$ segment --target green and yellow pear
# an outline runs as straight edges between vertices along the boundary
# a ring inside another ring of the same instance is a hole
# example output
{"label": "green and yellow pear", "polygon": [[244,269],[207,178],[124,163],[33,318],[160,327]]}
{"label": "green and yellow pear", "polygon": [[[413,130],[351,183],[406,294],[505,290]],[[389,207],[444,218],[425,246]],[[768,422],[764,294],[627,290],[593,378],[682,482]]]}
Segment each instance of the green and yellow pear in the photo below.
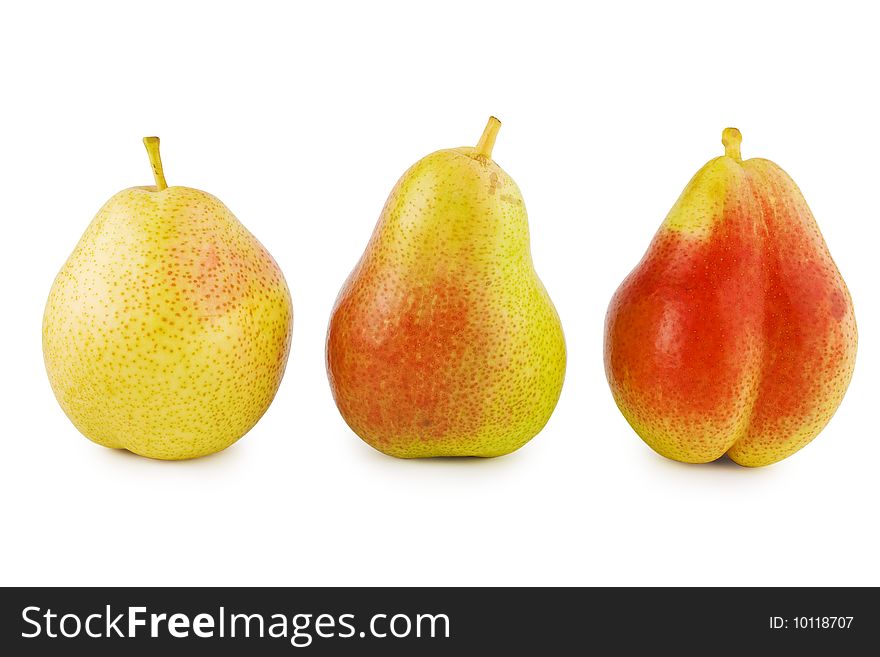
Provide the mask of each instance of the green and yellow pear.
{"label": "green and yellow pear", "polygon": [[490,157],[501,122],[492,116],[477,146],[440,150],[418,161],[404,173],[390,194],[362,258],[342,288],[331,317],[327,341],[327,364],[330,383],[339,411],[355,433],[374,448],[397,457],[475,456],[490,457],[507,454],[521,447],[543,428],[558,401],[565,376],[566,349],[558,315],[532,264],[526,209],[518,186]]}
{"label": "green and yellow pear", "polygon": [[43,353],[51,386],[62,408],[78,430],[95,443],[159,459],[186,459],[210,454],[228,447],[251,429],[269,407],[281,381],[289,354],[292,326],[292,304],[282,272],[268,252],[218,198],[196,189],[166,185],[157,137],[144,138],[153,169],[156,186],[132,187],[113,196],[98,212],[53,283],[43,319]]}

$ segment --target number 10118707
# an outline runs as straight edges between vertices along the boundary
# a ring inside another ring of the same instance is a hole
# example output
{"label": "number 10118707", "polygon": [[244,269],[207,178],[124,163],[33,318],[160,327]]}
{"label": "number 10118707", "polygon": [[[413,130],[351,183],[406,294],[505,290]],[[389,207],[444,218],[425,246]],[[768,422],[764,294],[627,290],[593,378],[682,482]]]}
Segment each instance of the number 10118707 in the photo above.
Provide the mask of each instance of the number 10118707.
{"label": "number 10118707", "polygon": [[769,621],[770,629],[849,629],[852,625],[854,616],[798,616],[790,618],[786,618],[778,616],[772,616]]}

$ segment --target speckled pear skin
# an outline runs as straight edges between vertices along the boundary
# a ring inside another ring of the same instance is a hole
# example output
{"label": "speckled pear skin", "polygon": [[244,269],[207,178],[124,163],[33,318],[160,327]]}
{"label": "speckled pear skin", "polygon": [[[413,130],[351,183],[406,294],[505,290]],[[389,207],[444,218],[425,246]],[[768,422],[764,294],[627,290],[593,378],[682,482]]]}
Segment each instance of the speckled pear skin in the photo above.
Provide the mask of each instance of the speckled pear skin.
{"label": "speckled pear skin", "polygon": [[342,289],[331,316],[327,342],[328,376],[338,408],[353,431],[374,448],[396,457],[478,456],[489,457],[507,454],[521,447],[543,428],[557,403],[563,382],[566,354],[561,324],[553,305],[532,265],[526,209],[517,185],[495,162],[471,146],[437,151],[414,164],[397,183],[387,201],[365,253]]}
{"label": "speckled pear skin", "polygon": [[137,187],[118,192],[99,211],[52,285],[43,321],[43,350],[49,379],[59,403],[78,430],[95,443],[158,459],[186,459],[207,455],[228,447],[251,429],[268,408],[280,384],[289,353],[292,325],[291,299],[281,271],[267,251],[217,198],[199,190],[182,187]]}
{"label": "speckled pear skin", "polygon": [[778,462],[803,448],[825,427],[843,399],[853,372],[857,348],[857,329],[851,297],[801,192],[789,176],[767,159],[741,160],[739,131],[727,128],[722,139],[727,152],[704,166],[691,180],[658,232],[643,259],[615,293],[607,313],[604,350],[606,373],[614,398],[626,419],[647,444],[662,455],[682,462],[710,462],[725,454],[743,466],[763,466]]}

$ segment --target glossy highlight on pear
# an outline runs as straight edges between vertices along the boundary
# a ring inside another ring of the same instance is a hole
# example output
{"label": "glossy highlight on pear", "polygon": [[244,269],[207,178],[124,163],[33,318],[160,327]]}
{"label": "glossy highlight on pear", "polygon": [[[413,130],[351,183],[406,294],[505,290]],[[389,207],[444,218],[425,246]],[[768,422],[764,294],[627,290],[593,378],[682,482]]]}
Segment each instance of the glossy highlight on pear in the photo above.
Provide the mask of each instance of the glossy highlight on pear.
{"label": "glossy highlight on pear", "polygon": [[267,410],[279,386],[289,354],[293,316],[290,295],[282,273],[267,251],[217,198],[200,190],[167,185],[159,152],[159,138],[144,138],[156,185],[121,190],[100,209],[55,280],[48,299],[43,322],[43,354],[51,386],[63,410],[81,433],[100,445],[128,450],[151,458],[176,460],[203,456],[225,449],[250,430]]}
{"label": "glossy highlight on pear", "polygon": [[491,159],[501,122],[492,116],[477,146],[440,150],[418,161],[404,173],[390,194],[364,254],[343,287],[332,313],[327,340],[327,368],[331,388],[340,413],[357,435],[379,451],[401,458],[448,456],[500,456],[518,449],[544,428],[559,398],[565,371],[565,345],[558,315],[532,264],[527,216],[522,196],[514,181]]}
{"label": "glossy highlight on pear", "polygon": [[623,282],[610,303],[606,319],[604,354],[606,373],[616,404],[639,436],[658,453],[675,460],[696,463],[713,461],[724,455],[744,466],[766,466],[794,454],[817,436],[840,405],[852,375],[857,349],[857,329],[851,297],[801,192],[790,177],[774,163],[764,159],[741,160],[741,132],[729,127],[722,135],[725,154],[710,161],[691,180],[658,231],[641,262]]}

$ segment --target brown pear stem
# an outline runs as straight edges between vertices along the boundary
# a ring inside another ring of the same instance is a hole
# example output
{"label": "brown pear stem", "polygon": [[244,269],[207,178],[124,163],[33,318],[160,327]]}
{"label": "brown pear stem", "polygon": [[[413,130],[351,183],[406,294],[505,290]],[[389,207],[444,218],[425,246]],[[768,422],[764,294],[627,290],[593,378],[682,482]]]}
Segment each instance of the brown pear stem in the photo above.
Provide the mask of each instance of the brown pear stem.
{"label": "brown pear stem", "polygon": [[151,165],[157,189],[157,191],[161,191],[167,188],[167,184],[164,175],[159,149],[160,141],[157,136],[143,138],[143,142],[147,150]]}
{"label": "brown pear stem", "polygon": [[738,162],[742,161],[740,147],[742,136],[739,130],[735,128],[729,127],[723,130],[722,137],[722,143],[725,148],[725,155],[733,159]]}
{"label": "brown pear stem", "polygon": [[479,141],[475,149],[475,153],[491,160],[492,149],[493,150],[497,135],[501,126],[501,122],[495,116],[490,116],[489,120]]}

